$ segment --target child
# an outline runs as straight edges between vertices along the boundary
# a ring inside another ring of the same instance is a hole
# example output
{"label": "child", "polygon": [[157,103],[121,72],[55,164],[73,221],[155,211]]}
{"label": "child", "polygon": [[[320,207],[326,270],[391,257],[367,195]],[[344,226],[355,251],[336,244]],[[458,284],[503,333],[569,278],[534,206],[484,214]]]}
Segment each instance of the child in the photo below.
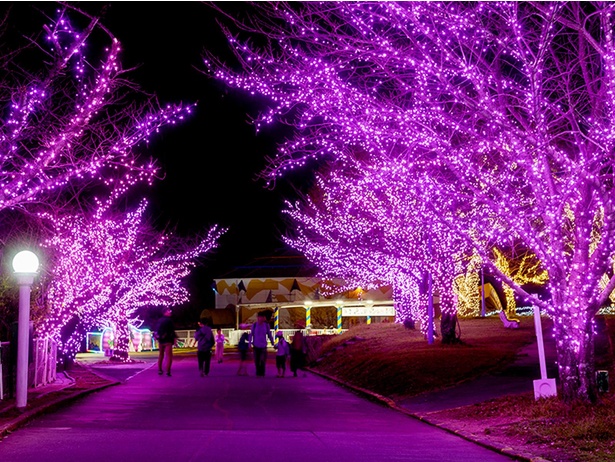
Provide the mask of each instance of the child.
{"label": "child", "polygon": [[222,363],[223,361],[225,337],[222,333],[221,328],[217,328],[217,333],[215,337],[215,356],[218,363]]}
{"label": "child", "polygon": [[274,348],[277,350],[276,355],[276,365],[278,373],[277,377],[281,378],[285,376],[286,364],[287,358],[290,352],[289,345],[286,341],[283,336],[283,332],[279,331],[276,334],[278,341]]}
{"label": "child", "polygon": [[238,349],[240,356],[240,363],[239,368],[236,375],[243,376],[248,375],[247,370],[246,363],[249,346],[249,332],[244,332],[241,336],[238,345]]}

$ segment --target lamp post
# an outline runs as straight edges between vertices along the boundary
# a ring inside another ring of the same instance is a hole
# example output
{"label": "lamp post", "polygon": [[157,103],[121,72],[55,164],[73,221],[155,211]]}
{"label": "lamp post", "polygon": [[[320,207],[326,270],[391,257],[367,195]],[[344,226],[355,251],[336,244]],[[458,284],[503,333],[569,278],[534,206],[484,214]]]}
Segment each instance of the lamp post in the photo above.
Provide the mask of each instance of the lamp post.
{"label": "lamp post", "polygon": [[34,281],[34,277],[39,266],[39,262],[37,256],[33,253],[29,251],[21,251],[15,255],[12,263],[19,288],[18,340],[17,351],[16,406],[19,409],[25,409],[27,402],[28,374],[28,358],[30,310],[30,297],[31,287]]}
{"label": "lamp post", "polygon": [[546,363],[541,323],[540,310],[538,306],[534,306],[534,317],[539,357],[539,362],[541,374],[541,379],[533,381],[535,400],[537,400],[544,397],[557,396],[557,391],[555,379],[547,377]]}

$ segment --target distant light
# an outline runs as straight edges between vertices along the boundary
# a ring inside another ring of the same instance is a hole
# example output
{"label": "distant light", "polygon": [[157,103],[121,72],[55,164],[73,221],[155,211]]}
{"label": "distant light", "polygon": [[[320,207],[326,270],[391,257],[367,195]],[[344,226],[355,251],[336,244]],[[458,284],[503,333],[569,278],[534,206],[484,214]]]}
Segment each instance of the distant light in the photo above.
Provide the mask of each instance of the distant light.
{"label": "distant light", "polygon": [[12,264],[15,273],[34,273],[38,270],[39,266],[39,261],[37,256],[33,252],[26,250],[18,252],[13,259]]}

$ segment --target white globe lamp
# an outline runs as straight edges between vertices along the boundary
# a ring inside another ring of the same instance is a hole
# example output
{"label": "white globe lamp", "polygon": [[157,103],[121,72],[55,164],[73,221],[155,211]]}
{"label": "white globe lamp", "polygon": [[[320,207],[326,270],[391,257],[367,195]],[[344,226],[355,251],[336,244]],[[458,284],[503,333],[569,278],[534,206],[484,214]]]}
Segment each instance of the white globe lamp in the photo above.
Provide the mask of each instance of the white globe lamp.
{"label": "white globe lamp", "polygon": [[15,273],[23,273],[34,274],[38,269],[39,265],[39,261],[37,256],[33,252],[26,250],[17,253],[13,259],[12,265]]}

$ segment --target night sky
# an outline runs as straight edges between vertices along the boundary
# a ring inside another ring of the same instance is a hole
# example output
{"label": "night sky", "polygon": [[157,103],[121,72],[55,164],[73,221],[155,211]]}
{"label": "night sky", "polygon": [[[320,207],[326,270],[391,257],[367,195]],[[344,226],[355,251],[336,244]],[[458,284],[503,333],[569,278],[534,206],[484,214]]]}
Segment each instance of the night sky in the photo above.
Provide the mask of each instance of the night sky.
{"label": "night sky", "polygon": [[[210,225],[219,224],[229,228],[216,251],[204,259],[204,266],[196,269],[188,282],[193,296],[192,307],[212,307],[213,299],[210,283],[213,278],[221,278],[235,266],[246,264],[254,258],[283,252],[285,248],[280,239],[284,227],[280,212],[285,197],[292,197],[293,191],[290,180],[283,181],[274,191],[267,190],[255,175],[265,166],[265,156],[273,156],[277,142],[283,141],[283,134],[278,127],[257,135],[248,120],[258,112],[259,102],[241,93],[230,89],[203,74],[202,51],[207,48],[228,56],[228,47],[214,19],[214,10],[199,2],[85,2],[79,6],[94,14],[102,14],[102,22],[123,44],[122,64],[124,68],[139,67],[128,76],[146,91],[157,95],[161,103],[174,102],[199,102],[191,119],[176,127],[166,129],[153,140],[146,154],[155,157],[167,176],[157,183],[149,195],[152,218],[161,226],[169,225],[179,233],[188,235],[207,230]],[[31,4],[49,13],[57,6],[52,3],[16,3],[9,27],[19,27],[21,33],[36,31],[43,25],[44,17],[33,10]],[[292,182],[301,183],[303,179],[300,173]]]}

